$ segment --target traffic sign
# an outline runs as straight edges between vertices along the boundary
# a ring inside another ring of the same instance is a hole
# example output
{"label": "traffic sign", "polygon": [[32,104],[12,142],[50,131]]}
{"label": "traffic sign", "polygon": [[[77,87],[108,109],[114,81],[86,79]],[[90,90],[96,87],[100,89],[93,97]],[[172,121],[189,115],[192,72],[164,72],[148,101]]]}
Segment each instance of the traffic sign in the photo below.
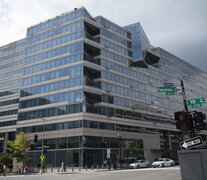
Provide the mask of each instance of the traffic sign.
{"label": "traffic sign", "polygon": [[45,158],[46,157],[42,154],[40,157],[40,158],[42,162]]}
{"label": "traffic sign", "polygon": [[159,92],[177,92],[177,88],[175,87],[158,87],[157,90]]}
{"label": "traffic sign", "polygon": [[205,103],[205,98],[195,98],[197,99],[193,99],[187,100],[187,104],[189,105],[193,105],[198,104]]}
{"label": "traffic sign", "polygon": [[177,87],[177,91],[179,94],[182,90],[181,87]]}
{"label": "traffic sign", "polygon": [[174,83],[163,83],[163,86],[166,87],[174,87]]}
{"label": "traffic sign", "polygon": [[110,158],[111,150],[110,148],[107,148],[107,159],[109,159]]}
{"label": "traffic sign", "polygon": [[202,107],[202,104],[194,104],[193,103],[192,108],[195,108]]}
{"label": "traffic sign", "polygon": [[175,95],[175,93],[173,92],[166,92],[166,95]]}
{"label": "traffic sign", "polygon": [[199,136],[185,141],[182,141],[180,144],[181,149],[189,149],[199,145],[203,144],[202,138]]}

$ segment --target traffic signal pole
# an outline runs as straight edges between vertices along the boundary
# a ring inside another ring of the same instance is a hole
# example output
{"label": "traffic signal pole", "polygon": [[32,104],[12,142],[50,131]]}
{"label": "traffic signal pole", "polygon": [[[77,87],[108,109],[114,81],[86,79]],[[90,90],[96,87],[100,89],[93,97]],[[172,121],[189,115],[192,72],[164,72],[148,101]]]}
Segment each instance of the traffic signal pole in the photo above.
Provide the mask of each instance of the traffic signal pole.
{"label": "traffic signal pole", "polygon": [[183,82],[181,79],[181,86],[182,90],[183,100],[185,112],[188,112],[188,108],[187,103],[185,91]]}

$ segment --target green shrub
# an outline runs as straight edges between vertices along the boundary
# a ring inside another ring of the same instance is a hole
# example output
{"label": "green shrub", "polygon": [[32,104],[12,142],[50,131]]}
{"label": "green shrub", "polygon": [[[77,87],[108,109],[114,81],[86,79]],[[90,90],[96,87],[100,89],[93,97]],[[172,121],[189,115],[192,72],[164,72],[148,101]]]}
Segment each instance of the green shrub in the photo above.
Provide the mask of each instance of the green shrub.
{"label": "green shrub", "polygon": [[0,161],[1,163],[6,165],[8,167],[9,164],[13,164],[13,160],[11,155],[7,154],[4,155],[3,154],[0,158]]}

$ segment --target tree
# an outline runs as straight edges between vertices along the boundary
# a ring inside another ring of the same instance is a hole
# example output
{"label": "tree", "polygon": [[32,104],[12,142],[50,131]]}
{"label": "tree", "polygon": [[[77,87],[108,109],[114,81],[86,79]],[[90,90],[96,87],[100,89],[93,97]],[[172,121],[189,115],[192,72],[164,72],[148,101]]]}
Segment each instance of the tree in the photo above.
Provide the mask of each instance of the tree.
{"label": "tree", "polygon": [[162,152],[161,153],[162,157],[165,158],[171,158],[171,152],[168,147],[161,147]]}
{"label": "tree", "polygon": [[142,154],[140,149],[142,148],[142,144],[141,143],[136,141],[133,141],[128,143],[128,147],[124,150],[124,156],[127,157],[137,158],[141,156]]}
{"label": "tree", "polygon": [[21,162],[23,163],[23,167],[24,167],[26,162],[30,159],[29,155],[26,153],[30,150],[30,146],[34,143],[33,141],[29,141],[28,136],[27,134],[24,134],[24,132],[20,132],[15,141],[8,141],[7,144],[9,145],[7,149],[11,152],[13,152],[13,157],[16,158],[17,162]]}

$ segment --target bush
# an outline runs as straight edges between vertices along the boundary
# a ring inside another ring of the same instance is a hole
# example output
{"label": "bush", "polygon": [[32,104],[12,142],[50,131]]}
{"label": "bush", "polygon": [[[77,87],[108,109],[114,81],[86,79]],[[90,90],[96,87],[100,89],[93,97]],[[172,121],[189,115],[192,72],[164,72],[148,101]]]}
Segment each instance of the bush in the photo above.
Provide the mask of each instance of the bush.
{"label": "bush", "polygon": [[13,164],[13,160],[11,155],[7,154],[4,155],[3,154],[0,158],[0,161],[1,163],[6,165],[8,168],[8,165]]}
{"label": "bush", "polygon": [[13,169],[13,164],[8,164],[8,166],[6,166],[10,169]]}

